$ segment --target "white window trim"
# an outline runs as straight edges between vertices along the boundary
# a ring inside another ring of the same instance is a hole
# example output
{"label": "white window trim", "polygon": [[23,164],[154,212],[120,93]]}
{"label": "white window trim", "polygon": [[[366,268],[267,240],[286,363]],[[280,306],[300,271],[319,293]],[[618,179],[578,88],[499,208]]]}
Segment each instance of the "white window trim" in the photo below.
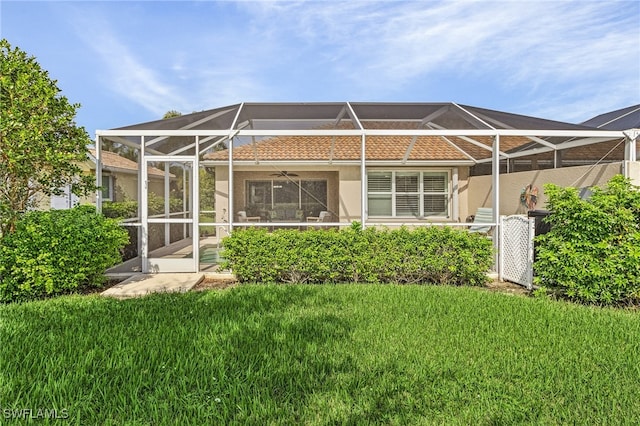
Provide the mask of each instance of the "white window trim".
{"label": "white window trim", "polygon": [[[398,194],[396,191],[396,173],[420,173],[418,192],[409,192],[400,194],[414,195],[418,193],[419,199],[419,210],[421,214],[418,219],[452,220],[453,215],[452,211],[455,197],[453,193],[453,186],[452,179],[453,169],[418,169],[402,170],[380,169],[366,169],[367,180],[365,183],[367,197],[367,201],[366,205],[368,206],[368,199],[370,194],[377,195],[391,195],[392,212],[392,216],[371,215],[367,212],[367,217],[374,219],[397,219],[416,218],[415,216],[400,216],[396,214],[396,197]],[[423,216],[424,210],[424,195],[442,195],[447,194],[447,216]],[[424,192],[424,173],[447,173],[447,193],[435,192]],[[369,192],[368,185],[368,179],[369,173],[391,173],[391,192]]]}

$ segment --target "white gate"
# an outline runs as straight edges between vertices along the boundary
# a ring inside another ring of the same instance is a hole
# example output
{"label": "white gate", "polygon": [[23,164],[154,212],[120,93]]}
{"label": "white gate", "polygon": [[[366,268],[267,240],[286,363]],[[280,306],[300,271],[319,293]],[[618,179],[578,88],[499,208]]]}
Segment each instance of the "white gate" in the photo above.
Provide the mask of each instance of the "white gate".
{"label": "white gate", "polygon": [[535,220],[522,215],[500,216],[500,249],[499,276],[500,280],[507,280],[525,286],[529,289],[532,289],[533,277],[533,266],[534,248],[533,241],[535,233]]}

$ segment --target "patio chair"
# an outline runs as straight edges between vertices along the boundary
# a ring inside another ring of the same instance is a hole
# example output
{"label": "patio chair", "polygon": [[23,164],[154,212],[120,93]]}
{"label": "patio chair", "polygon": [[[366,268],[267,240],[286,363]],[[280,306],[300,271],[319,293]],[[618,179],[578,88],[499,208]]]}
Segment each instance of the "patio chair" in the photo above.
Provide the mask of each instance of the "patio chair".
{"label": "patio chair", "polygon": [[241,222],[260,222],[262,217],[258,216],[247,216],[246,211],[238,211],[238,221]]}
{"label": "patio chair", "polygon": [[474,225],[470,226],[469,229],[470,232],[475,232],[488,234],[492,230],[492,225],[483,225],[481,224],[493,223],[493,208],[479,207],[474,217],[473,221]]}
{"label": "patio chair", "polygon": [[331,217],[331,216],[330,212],[326,211],[321,211],[318,216],[315,217],[311,216],[307,217],[307,222],[326,222],[330,221]]}

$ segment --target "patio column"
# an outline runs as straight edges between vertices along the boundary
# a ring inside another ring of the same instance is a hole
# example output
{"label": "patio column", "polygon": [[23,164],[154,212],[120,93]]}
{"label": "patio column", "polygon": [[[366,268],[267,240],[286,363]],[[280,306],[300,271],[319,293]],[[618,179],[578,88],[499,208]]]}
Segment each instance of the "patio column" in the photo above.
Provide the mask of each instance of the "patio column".
{"label": "patio column", "polygon": [[[169,197],[170,191],[170,184],[169,177],[170,163],[165,161],[164,166],[164,201],[163,205],[164,211],[164,216],[167,220],[170,216],[169,214],[170,210],[170,201]],[[167,246],[170,244],[170,227],[169,223],[164,223],[164,245]],[[183,186],[184,184],[184,172],[183,174]]]}
{"label": "patio column", "polygon": [[141,221],[140,246],[140,253],[143,273],[149,273],[148,250],[148,196],[147,173],[147,168],[145,152],[145,140],[144,136],[140,136],[139,178],[139,189],[138,193],[139,215]]}
{"label": "patio column", "polygon": [[200,272],[200,231],[199,227],[200,205],[200,184],[199,180],[200,170],[199,158],[200,136],[195,136],[195,150],[192,177],[192,196],[190,199],[192,205],[191,209],[193,222],[191,235],[194,242],[193,248],[194,252],[195,271]]}
{"label": "patio column", "polygon": [[557,168],[561,168],[562,166],[562,150],[555,150],[554,153],[554,169]]}
{"label": "patio column", "polygon": [[500,228],[499,220],[500,212],[499,213],[500,205],[500,188],[499,184],[500,172],[500,138],[499,134],[496,134],[494,140],[492,155],[492,189],[493,221],[495,224],[493,235],[493,240],[495,252],[494,259],[496,272],[499,273],[501,266],[499,263],[499,259],[500,241],[499,242]]}
{"label": "patio column", "polygon": [[640,137],[640,129],[632,129],[624,132],[625,136],[625,152],[624,157],[626,161],[638,161],[637,156],[637,141]]}
{"label": "patio column", "polygon": [[96,135],[96,180],[95,178],[97,188],[96,193],[96,211],[100,214],[102,211],[102,192],[101,188],[102,184],[102,177],[101,144],[101,140],[99,135]]}
{"label": "patio column", "polygon": [[229,152],[228,165],[229,172],[228,181],[228,203],[229,201],[228,209],[229,219],[228,217],[229,229],[229,233],[233,232],[234,211],[234,207],[233,186],[234,188],[233,179],[233,137],[229,137],[229,141],[228,154]]}
{"label": "patio column", "polygon": [[361,136],[361,225],[363,230],[366,225],[367,214],[366,213],[367,204],[366,181],[366,137],[364,133]]}

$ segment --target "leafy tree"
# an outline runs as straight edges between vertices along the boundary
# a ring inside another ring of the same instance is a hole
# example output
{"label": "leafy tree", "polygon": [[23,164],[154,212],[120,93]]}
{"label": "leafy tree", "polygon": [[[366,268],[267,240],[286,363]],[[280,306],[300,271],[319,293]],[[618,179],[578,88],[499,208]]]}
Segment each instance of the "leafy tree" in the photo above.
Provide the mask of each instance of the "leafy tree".
{"label": "leafy tree", "polygon": [[170,110],[164,114],[163,119],[168,119],[181,116],[183,114],[176,110]]}
{"label": "leafy tree", "polygon": [[13,48],[6,39],[1,39],[0,44],[2,59],[0,63],[0,233],[4,234],[13,230],[19,216],[35,204],[37,194],[60,194],[62,187],[72,183],[72,193],[82,196],[95,188],[93,178],[83,174],[79,164],[87,159],[87,147],[91,141],[85,129],[77,126],[74,120],[79,104],[72,104],[61,94],[56,81],[51,79],[46,71],[41,68],[36,59],[18,48]]}
{"label": "leafy tree", "polygon": [[595,187],[589,200],[580,199],[576,188],[563,188],[550,184],[545,185],[545,192],[549,198],[548,207],[552,214],[545,219],[551,226],[551,231],[536,238],[539,244],[535,265],[536,284],[557,291],[573,300],[587,303],[604,304],[639,303],[640,297],[640,190],[620,174],[610,180],[604,189]]}

